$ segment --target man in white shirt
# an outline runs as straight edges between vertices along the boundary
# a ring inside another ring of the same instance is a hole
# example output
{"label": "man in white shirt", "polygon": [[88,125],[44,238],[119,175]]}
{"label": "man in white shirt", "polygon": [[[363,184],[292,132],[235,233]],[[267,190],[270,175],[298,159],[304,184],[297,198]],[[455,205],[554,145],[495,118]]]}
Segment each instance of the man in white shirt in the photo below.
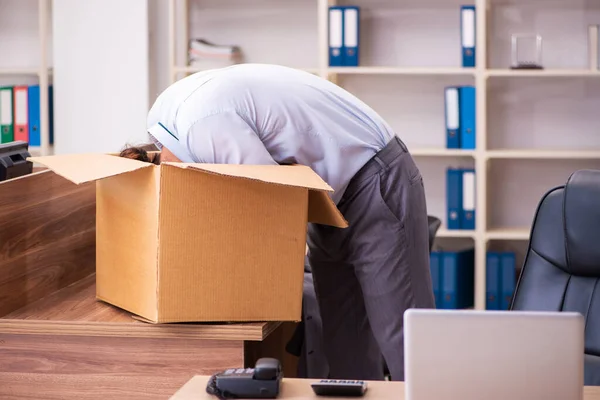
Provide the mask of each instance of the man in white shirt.
{"label": "man in white shirt", "polygon": [[312,271],[323,327],[323,345],[331,379],[383,379],[382,353],[394,380],[404,380],[402,313],[408,308],[435,308],[429,266],[429,248],[426,204],[422,177],[406,147],[382,118],[363,102],[333,83],[308,73],[276,65],[240,64],[234,66],[197,73],[175,82],[158,97],[148,116],[148,132],[162,152],[161,159],[201,163],[256,164],[302,164],[310,167],[335,190],[331,197],[350,224],[346,229],[310,224],[308,231],[308,258]]}

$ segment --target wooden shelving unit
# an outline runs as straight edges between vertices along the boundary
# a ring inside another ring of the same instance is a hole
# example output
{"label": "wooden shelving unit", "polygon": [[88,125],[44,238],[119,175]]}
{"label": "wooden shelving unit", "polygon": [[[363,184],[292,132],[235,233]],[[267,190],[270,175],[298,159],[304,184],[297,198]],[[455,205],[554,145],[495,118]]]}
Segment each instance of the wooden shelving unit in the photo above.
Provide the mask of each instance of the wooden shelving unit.
{"label": "wooden shelving unit", "polygon": [[[401,2],[390,0],[260,0],[170,0],[170,80],[174,81],[197,70],[186,66],[185,53],[189,37],[201,37],[220,44],[237,44],[247,53],[245,62],[275,63],[308,70],[334,82],[355,94],[382,115],[408,145],[424,176],[429,212],[446,222],[445,169],[450,166],[474,167],[476,171],[476,229],[471,231],[440,229],[438,236],[442,241],[472,241],[476,254],[475,309],[485,309],[485,251],[499,244],[516,244],[522,251],[526,247],[536,206],[544,193],[552,187],[563,183],[575,169],[600,167],[600,71],[589,69],[587,57],[587,24],[600,23],[600,4],[591,5],[583,0],[516,1],[512,0],[409,0]],[[445,149],[443,88],[452,85],[472,85],[476,87],[477,146],[475,150]],[[360,67],[328,67],[328,7],[333,5],[356,5],[361,7],[360,48]],[[544,39],[543,70],[510,70],[510,33],[540,33]],[[461,68],[460,27],[460,5],[476,4],[476,68]]]}
{"label": "wooden shelving unit", "polygon": [[[0,86],[19,84],[40,84],[40,124],[41,146],[30,146],[30,152],[34,155],[50,155],[53,150],[49,139],[50,125],[48,88],[52,79],[51,56],[51,12],[52,0],[3,0],[0,8],[0,51],[3,56],[0,62]],[[36,19],[32,18],[37,15]]]}

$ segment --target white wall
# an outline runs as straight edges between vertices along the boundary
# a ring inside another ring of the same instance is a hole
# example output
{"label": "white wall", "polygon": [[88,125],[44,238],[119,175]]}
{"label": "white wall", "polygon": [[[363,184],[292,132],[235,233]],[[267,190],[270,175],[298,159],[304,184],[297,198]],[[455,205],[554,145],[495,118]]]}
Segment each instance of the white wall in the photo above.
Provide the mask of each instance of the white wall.
{"label": "white wall", "polygon": [[150,79],[149,90],[149,97],[150,105],[156,98],[170,83],[169,74],[169,56],[168,15],[169,9],[167,0],[148,0],[149,22],[149,58],[150,66],[149,75]]}
{"label": "white wall", "polygon": [[116,152],[129,142],[137,143],[147,138],[145,121],[148,109],[149,85],[148,0],[54,0],[53,9],[55,109],[55,154],[78,152]]}

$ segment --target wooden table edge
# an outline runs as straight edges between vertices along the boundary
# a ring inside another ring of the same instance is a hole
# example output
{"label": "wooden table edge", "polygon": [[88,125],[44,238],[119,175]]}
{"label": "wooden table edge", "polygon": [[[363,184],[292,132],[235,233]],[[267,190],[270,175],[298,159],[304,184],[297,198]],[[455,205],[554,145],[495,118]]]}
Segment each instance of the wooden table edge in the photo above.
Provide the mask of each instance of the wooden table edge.
{"label": "wooden table edge", "polygon": [[259,341],[263,341],[282,324],[282,322],[244,323],[220,324],[207,324],[203,325],[197,324],[182,325],[178,324],[151,324],[140,322],[125,323],[121,322],[58,321],[48,320],[6,319],[0,318],[0,334],[61,335],[103,337],[159,338],[178,339]]}

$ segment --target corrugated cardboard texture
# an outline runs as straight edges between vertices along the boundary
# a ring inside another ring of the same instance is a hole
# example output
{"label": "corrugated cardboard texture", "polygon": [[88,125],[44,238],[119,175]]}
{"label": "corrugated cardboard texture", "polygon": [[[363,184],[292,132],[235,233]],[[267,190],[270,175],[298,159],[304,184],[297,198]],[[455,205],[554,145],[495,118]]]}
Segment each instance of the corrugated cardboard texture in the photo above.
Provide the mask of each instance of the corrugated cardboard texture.
{"label": "corrugated cardboard texture", "polygon": [[102,154],[90,153],[92,154],[73,154],[39,157],[31,157],[27,160],[45,165],[56,173],[77,184],[88,182],[132,171],[139,169],[153,167],[152,164],[125,158]]}
{"label": "corrugated cardboard texture", "polygon": [[326,192],[314,190],[309,190],[309,201],[308,222],[333,226],[340,228],[344,228],[348,227],[348,223],[333,201]]}
{"label": "corrugated cardboard texture", "polygon": [[265,165],[249,165],[227,164],[207,164],[163,163],[181,168],[187,168],[216,173],[222,175],[247,178],[264,182],[274,183],[284,185],[298,186],[313,189],[329,191],[333,191],[332,188],[308,167],[299,165],[289,166]]}
{"label": "corrugated cardboard texture", "polygon": [[160,177],[160,167],[152,167],[98,181],[97,186],[97,223],[96,227],[97,249],[96,265],[97,277],[97,298],[149,319],[157,319],[157,257],[158,235],[158,192]]}
{"label": "corrugated cardboard texture", "polygon": [[308,199],[308,191],[302,188],[268,183],[242,178],[222,176],[212,173],[179,168],[163,164],[162,169],[159,233],[159,322],[195,321],[300,320]]}
{"label": "corrugated cardboard texture", "polygon": [[233,176],[284,185],[289,185],[311,189],[309,199],[308,222],[323,224],[343,228],[349,225],[327,193],[334,190],[309,167],[297,165],[289,166],[241,165],[219,164],[199,164],[165,163],[176,167],[195,169],[210,172],[221,175]]}

